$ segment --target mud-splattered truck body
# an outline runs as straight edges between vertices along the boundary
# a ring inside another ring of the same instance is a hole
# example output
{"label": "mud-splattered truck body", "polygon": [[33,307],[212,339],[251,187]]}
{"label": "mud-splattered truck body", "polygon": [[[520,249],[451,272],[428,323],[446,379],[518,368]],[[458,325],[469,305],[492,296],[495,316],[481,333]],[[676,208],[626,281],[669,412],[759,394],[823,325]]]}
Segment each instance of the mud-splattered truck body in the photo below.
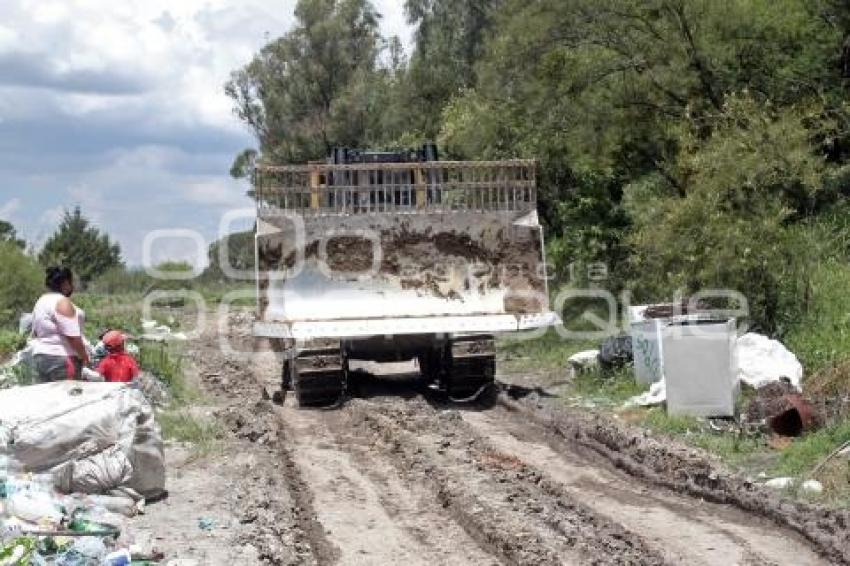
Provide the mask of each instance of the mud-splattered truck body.
{"label": "mud-splattered truck body", "polygon": [[421,154],[358,154],[340,163],[313,163],[303,166],[258,165],[254,184],[258,206],[256,234],[258,307],[255,335],[274,339],[285,353],[284,386],[293,388],[302,405],[334,403],[345,392],[348,361],[354,359],[381,361],[417,359],[424,377],[454,397],[470,397],[492,382],[495,370],[493,335],[550,326],[560,321],[549,309],[542,231],[536,215],[536,162],[523,160],[483,162],[425,161]]}

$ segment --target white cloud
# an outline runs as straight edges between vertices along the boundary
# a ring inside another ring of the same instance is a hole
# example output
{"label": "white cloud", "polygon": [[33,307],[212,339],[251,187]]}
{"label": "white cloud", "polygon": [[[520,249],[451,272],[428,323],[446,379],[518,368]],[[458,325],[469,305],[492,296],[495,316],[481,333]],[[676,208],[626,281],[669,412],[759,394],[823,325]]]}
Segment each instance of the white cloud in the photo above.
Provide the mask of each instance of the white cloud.
{"label": "white cloud", "polygon": [[15,214],[21,207],[21,198],[12,198],[4,203],[0,208],[0,220],[13,221]]}
{"label": "white cloud", "polygon": [[204,181],[200,181],[188,184],[183,190],[186,199],[191,202],[212,206],[237,208],[246,206],[245,191],[245,187],[239,182],[223,178],[217,178]]}
{"label": "white cloud", "polygon": [[[231,103],[222,90],[231,72],[245,64],[268,39],[281,35],[293,25],[295,0],[10,0],[0,1],[0,186],[16,188],[0,190],[0,213],[15,213],[20,233],[39,243],[55,229],[65,209],[79,204],[86,216],[120,242],[128,263],[138,264],[141,259],[141,243],[149,229],[190,227],[203,234],[207,242],[215,237],[222,212],[252,206],[245,196],[246,185],[228,178],[232,156],[253,143],[246,127],[234,117]],[[385,34],[399,34],[409,46],[410,31],[406,26],[399,1],[377,0]],[[176,244],[161,252],[185,255]]]}

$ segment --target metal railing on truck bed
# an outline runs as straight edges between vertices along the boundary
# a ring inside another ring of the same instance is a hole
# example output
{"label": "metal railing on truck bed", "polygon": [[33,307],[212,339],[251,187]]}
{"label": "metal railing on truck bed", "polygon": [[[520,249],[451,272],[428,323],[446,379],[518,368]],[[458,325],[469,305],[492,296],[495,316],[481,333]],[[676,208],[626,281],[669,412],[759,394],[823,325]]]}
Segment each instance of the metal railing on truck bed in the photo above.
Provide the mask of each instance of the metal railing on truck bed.
{"label": "metal railing on truck bed", "polygon": [[531,211],[536,209],[536,161],[529,160],[463,162],[457,161],[366,164],[312,164],[301,166],[258,165],[255,171],[254,183],[259,216],[272,215],[281,211],[306,215],[322,215],[413,212],[422,211],[483,210]]}

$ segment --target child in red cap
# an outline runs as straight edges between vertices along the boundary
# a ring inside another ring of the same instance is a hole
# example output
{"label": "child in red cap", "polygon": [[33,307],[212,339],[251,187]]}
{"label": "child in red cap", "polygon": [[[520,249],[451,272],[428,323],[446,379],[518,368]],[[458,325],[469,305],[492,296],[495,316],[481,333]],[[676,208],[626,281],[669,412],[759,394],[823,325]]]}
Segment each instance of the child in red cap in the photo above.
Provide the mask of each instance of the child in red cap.
{"label": "child in red cap", "polygon": [[139,375],[139,368],[135,359],[124,351],[125,339],[124,334],[118,331],[109,331],[103,336],[102,340],[108,352],[107,356],[97,365],[97,372],[104,376],[105,381],[110,382],[131,382]]}

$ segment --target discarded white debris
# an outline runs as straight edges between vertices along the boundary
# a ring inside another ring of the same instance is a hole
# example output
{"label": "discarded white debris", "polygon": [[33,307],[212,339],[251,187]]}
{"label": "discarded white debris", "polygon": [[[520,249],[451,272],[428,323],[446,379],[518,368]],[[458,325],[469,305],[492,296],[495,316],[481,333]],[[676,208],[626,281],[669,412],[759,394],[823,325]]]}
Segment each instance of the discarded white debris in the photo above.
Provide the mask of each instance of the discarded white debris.
{"label": "discarded white debris", "polygon": [[769,488],[779,490],[785,490],[794,488],[799,485],[800,490],[806,493],[815,495],[823,492],[823,486],[819,481],[811,479],[804,481],[801,484],[797,479],[790,477],[779,477],[766,481],[763,485]]}
{"label": "discarded white debris", "polygon": [[89,382],[101,382],[105,381],[104,376],[94,370],[87,367],[82,367],[82,380]]}
{"label": "discarded white debris", "polygon": [[19,351],[6,363],[0,366],[0,389],[20,385],[26,385],[32,382],[34,375],[33,357],[31,346],[27,345],[24,349]]}
{"label": "discarded white debris", "polygon": [[650,319],[637,321],[630,323],[630,332],[632,339],[634,370],[637,381],[645,384],[654,383],[663,379],[663,359],[661,331],[667,320]]}
{"label": "discarded white debris", "polygon": [[45,491],[38,491],[24,490],[12,494],[7,500],[8,512],[13,515],[28,522],[47,524],[53,527],[57,527],[64,516],[52,494]]}
{"label": "discarded white debris", "polygon": [[772,489],[783,490],[790,489],[795,485],[796,481],[794,478],[788,477],[779,477],[768,480],[764,484],[764,486]]}
{"label": "discarded white debris", "polygon": [[599,350],[594,349],[579,352],[569,357],[568,361],[571,377],[575,377],[576,374],[597,367],[599,363]]}
{"label": "discarded white debris", "polygon": [[[736,339],[737,377],[739,383],[745,383],[755,388],[778,381],[785,376],[793,386],[800,390],[803,372],[802,366],[796,356],[779,342],[755,333],[748,333]],[[646,406],[660,404],[666,402],[666,390],[663,379],[652,386],[649,391],[630,399],[625,405],[629,406]],[[664,362],[662,357],[661,366],[662,375]]]}
{"label": "discarded white debris", "polygon": [[797,357],[778,341],[756,333],[747,333],[737,339],[738,371],[738,377],[740,381],[753,387],[758,388],[769,383],[778,381],[783,377],[788,378],[793,386],[800,390],[803,373],[803,368]]}
{"label": "discarded white debris", "polygon": [[696,417],[730,417],[734,415],[736,397],[738,392],[735,359],[736,326],[734,318],[725,321],[703,320],[676,321],[664,326],[661,330],[668,413],[675,415],[684,415]]}
{"label": "discarded white debris", "polygon": [[628,400],[625,406],[649,406],[658,405],[666,401],[666,387],[665,382],[662,380],[651,384],[649,390]]}
{"label": "discarded white debris", "polygon": [[28,335],[31,333],[32,329],[33,316],[32,313],[22,313],[19,319],[19,333],[23,335]]}
{"label": "discarded white debris", "polygon": [[12,457],[28,470],[38,473],[52,473],[57,488],[66,493],[74,492],[111,494],[116,489],[129,488],[147,497],[154,497],[163,493],[165,476],[163,451],[159,428],[155,421],[152,408],[141,392],[125,384],[64,381],[10,389],[0,392],[0,454]]}
{"label": "discarded white debris", "polygon": [[164,325],[160,325],[155,321],[142,319],[141,323],[144,332],[141,338],[145,340],[162,342],[167,341],[185,341],[189,338],[185,333],[172,331],[171,327]]}

